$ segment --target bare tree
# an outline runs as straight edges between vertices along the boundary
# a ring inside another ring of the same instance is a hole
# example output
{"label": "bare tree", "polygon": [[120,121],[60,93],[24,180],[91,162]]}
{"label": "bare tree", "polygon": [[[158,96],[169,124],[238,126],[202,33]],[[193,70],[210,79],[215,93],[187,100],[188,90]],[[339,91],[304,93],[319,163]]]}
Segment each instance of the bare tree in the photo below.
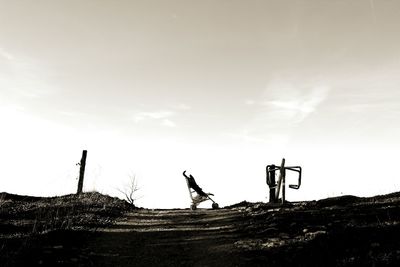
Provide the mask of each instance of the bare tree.
{"label": "bare tree", "polygon": [[127,202],[132,205],[135,206],[135,201],[141,197],[137,197],[137,193],[140,189],[138,186],[135,174],[129,174],[129,182],[121,189],[116,189],[124,195]]}

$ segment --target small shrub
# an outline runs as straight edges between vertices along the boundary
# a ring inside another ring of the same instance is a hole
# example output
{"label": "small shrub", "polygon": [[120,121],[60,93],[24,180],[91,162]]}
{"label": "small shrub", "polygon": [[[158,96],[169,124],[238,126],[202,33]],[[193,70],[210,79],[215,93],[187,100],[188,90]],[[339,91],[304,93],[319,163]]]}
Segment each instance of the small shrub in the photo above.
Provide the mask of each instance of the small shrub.
{"label": "small shrub", "polygon": [[136,175],[132,175],[134,174],[128,176],[130,177],[129,182],[122,188],[124,189],[118,189],[118,191],[122,193],[124,195],[125,199],[130,205],[135,206],[135,201],[141,197],[137,197],[137,193],[140,189],[138,186],[136,178]]}

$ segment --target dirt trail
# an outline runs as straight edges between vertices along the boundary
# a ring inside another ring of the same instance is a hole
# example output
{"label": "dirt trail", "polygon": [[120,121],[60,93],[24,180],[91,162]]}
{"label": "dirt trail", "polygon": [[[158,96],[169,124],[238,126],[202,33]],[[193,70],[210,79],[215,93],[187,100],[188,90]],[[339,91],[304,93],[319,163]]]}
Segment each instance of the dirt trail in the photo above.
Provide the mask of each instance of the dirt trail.
{"label": "dirt trail", "polygon": [[238,223],[243,222],[243,211],[236,209],[204,210],[200,209],[195,211],[185,210],[139,210],[128,213],[114,224],[106,228],[97,228],[92,231],[54,231],[41,238],[24,258],[24,262],[29,262],[33,265],[42,266],[171,266],[235,266],[239,265],[240,260],[235,252],[234,242],[239,241],[243,234],[238,229]]}
{"label": "dirt trail", "polygon": [[92,255],[100,261],[95,262],[106,265],[111,263],[124,264],[135,263],[135,266],[169,265],[208,266],[229,266],[236,265],[238,261],[234,254],[234,243],[240,239],[241,235],[237,228],[237,223],[242,221],[243,213],[237,210],[198,210],[194,211],[184,210],[144,210],[130,213],[110,228],[100,230],[98,237],[89,244],[94,249]]}

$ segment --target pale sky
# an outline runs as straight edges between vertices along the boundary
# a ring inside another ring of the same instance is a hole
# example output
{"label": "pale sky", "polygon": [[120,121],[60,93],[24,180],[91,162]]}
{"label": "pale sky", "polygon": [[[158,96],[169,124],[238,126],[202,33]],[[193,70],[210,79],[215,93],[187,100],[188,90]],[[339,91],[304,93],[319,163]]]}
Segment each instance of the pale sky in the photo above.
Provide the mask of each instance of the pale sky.
{"label": "pale sky", "polygon": [[123,187],[131,174],[136,174],[140,189],[138,205],[151,208],[189,207],[190,202],[182,171],[188,170],[204,190],[215,194],[215,199],[221,206],[243,201],[267,201],[268,189],[265,183],[265,165],[277,163],[285,156],[288,165],[300,165],[304,169],[302,186],[299,191],[287,190],[287,200],[308,200],[346,194],[365,196],[400,191],[399,175],[396,169],[400,162],[400,1],[394,0],[230,0],[86,1],[58,0],[38,1],[0,0],[0,191],[27,195],[52,196],[76,192],[79,160],[83,149],[89,150],[84,189],[122,197],[117,189]]}

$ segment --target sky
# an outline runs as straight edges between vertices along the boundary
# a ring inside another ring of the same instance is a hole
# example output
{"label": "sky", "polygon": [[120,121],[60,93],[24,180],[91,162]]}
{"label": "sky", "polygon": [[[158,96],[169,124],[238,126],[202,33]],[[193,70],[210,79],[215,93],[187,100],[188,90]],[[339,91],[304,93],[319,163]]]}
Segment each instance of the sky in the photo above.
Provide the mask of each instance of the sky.
{"label": "sky", "polygon": [[[189,208],[190,200],[182,172],[188,170],[204,190],[215,194],[215,200],[222,206],[243,201],[268,201],[268,188],[265,182],[265,166],[278,163],[285,157],[287,165],[303,167],[303,181],[299,190],[287,190],[287,199],[291,201],[317,199],[348,194],[367,196],[399,191],[400,101],[400,2],[396,0],[206,0],[86,1],[62,0],[14,1],[0,0],[0,191],[37,196],[51,196],[75,193],[82,149],[88,150],[84,189],[122,197],[121,191],[135,175],[139,188],[137,205],[150,208]],[[288,173],[288,183],[296,183],[296,176]],[[212,203],[204,203],[200,207],[209,207]]]}

